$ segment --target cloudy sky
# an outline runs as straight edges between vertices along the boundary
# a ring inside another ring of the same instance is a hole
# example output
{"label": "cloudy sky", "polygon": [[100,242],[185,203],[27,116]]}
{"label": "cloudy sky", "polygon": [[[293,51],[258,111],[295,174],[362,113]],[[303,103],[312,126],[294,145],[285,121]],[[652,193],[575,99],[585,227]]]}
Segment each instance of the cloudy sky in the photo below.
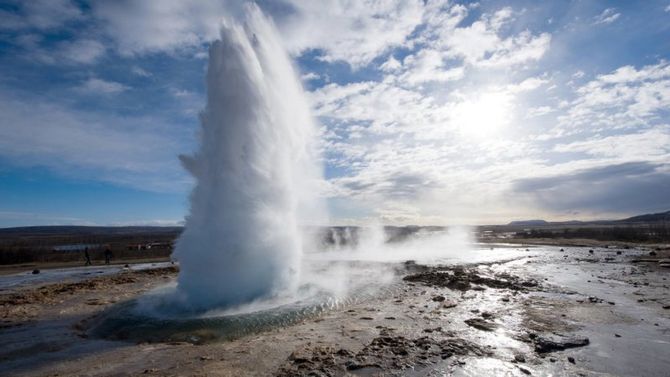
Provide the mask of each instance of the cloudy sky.
{"label": "cloudy sky", "polygon": [[[274,20],[289,53],[293,57],[320,126],[326,183],[323,194],[335,223],[356,223],[374,219],[397,224],[501,223],[524,218],[567,219],[609,218],[670,209],[670,1],[541,1],[279,0],[258,3]],[[0,226],[47,224],[172,224],[182,222],[193,181],[180,165],[176,156],[197,149],[198,112],[204,107],[204,77],[208,44],[217,37],[221,16],[237,14],[239,1],[94,1],[36,0],[0,2]]]}

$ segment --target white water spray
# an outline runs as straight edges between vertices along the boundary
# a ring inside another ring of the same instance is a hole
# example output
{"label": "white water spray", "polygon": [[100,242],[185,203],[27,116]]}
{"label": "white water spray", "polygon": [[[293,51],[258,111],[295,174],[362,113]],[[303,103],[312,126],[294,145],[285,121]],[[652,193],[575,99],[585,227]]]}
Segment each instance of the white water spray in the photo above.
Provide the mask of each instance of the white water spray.
{"label": "white water spray", "polygon": [[314,148],[315,129],[300,81],[279,40],[274,26],[255,5],[246,7],[244,24],[224,21],[220,39],[210,46],[207,79],[207,105],[201,117],[201,147],[193,157],[181,157],[183,164],[198,182],[191,195],[191,211],[186,220],[185,229],[176,246],[175,255],[180,264],[177,292],[184,304],[194,310],[231,306],[280,294],[295,289],[299,279],[302,244],[300,222],[306,215],[320,209],[314,194],[320,173]]}

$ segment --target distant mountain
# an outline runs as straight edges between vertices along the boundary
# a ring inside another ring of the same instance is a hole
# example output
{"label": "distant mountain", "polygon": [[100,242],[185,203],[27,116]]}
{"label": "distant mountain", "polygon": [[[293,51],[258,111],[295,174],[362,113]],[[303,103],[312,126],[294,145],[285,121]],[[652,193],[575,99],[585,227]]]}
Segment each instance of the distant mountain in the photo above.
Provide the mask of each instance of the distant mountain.
{"label": "distant mountain", "polygon": [[617,220],[604,220],[582,221],[577,220],[557,222],[550,222],[543,220],[528,220],[512,221],[506,225],[511,226],[555,226],[578,225],[614,225],[619,224],[642,223],[670,222],[670,211],[651,214],[645,214]]}
{"label": "distant mountain", "polygon": [[627,223],[646,222],[644,223],[653,222],[670,222],[670,211],[660,213],[640,215],[616,221],[616,222]]}
{"label": "distant mountain", "polygon": [[526,220],[512,221],[506,225],[513,226],[538,226],[549,225],[550,223],[544,220],[538,220]]}

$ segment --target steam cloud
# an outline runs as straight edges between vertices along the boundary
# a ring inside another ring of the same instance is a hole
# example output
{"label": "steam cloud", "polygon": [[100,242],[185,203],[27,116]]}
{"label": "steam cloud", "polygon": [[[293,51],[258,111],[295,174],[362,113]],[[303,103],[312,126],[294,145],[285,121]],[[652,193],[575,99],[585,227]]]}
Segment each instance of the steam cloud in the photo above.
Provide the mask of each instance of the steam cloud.
{"label": "steam cloud", "polygon": [[299,281],[303,241],[299,219],[319,211],[320,207],[314,195],[320,172],[314,147],[315,128],[300,81],[278,38],[274,25],[253,4],[245,7],[243,24],[225,21],[221,31],[221,38],[210,46],[207,78],[207,105],[201,116],[201,147],[193,157],[181,156],[182,163],[198,181],[191,195],[190,215],[186,219],[185,230],[176,244],[175,256],[181,264],[176,292],[184,305],[196,311],[216,307],[229,307],[295,290]]}

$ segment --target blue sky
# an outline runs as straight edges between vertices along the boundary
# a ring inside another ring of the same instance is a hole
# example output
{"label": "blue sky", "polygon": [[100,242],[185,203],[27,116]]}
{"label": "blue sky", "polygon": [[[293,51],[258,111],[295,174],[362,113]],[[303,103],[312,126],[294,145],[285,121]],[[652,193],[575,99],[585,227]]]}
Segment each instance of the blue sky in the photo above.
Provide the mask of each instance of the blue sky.
{"label": "blue sky", "polygon": [[[608,218],[670,209],[670,1],[354,1],[281,1],[259,1],[261,8],[273,18],[301,76],[320,127],[325,178],[323,195],[334,223],[359,223],[375,219],[396,224],[498,223],[521,218],[573,219]],[[205,104],[204,77],[208,44],[217,37],[221,17],[239,15],[241,1],[94,1],[40,0],[0,2],[0,226],[51,224],[177,224],[187,215],[192,178],[182,169],[176,156],[193,152],[197,147],[198,114]]]}

